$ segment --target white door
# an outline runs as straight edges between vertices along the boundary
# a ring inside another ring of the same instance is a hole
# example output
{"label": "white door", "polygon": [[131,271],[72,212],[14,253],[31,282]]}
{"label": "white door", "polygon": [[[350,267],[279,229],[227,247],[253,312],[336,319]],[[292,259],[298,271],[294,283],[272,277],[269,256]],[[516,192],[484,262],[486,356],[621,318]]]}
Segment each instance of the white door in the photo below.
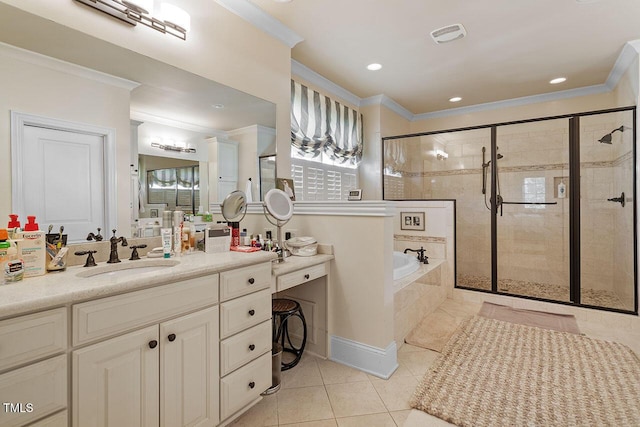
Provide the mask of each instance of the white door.
{"label": "white door", "polygon": [[73,352],[72,373],[72,395],[73,427],[123,427],[157,427],[159,423],[159,358],[160,346],[158,342],[158,329],[156,325],[93,345]]}
{"label": "white door", "polygon": [[24,212],[19,212],[24,225],[27,215],[35,215],[41,229],[46,230],[49,225],[53,225],[56,232],[64,225],[64,232],[68,237],[68,241],[78,241],[85,240],[88,233],[99,227],[103,229],[102,235],[109,235],[105,222],[105,207],[104,156],[105,144],[104,137],[83,133],[57,130],[26,125],[24,129],[22,171],[22,186],[24,194]]}
{"label": "white door", "polygon": [[197,426],[216,426],[219,420],[219,398],[218,311],[217,306],[160,324],[160,339],[162,347],[161,360],[161,388],[160,418],[162,427]]}

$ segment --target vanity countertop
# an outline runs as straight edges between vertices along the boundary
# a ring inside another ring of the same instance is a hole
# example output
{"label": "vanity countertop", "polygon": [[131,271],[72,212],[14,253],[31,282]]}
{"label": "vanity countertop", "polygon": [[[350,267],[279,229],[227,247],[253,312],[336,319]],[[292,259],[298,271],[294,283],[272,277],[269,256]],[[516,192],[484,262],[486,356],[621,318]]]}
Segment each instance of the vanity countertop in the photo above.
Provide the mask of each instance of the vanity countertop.
{"label": "vanity countertop", "polygon": [[[0,286],[0,318],[46,309],[87,300],[175,282],[222,271],[269,261],[277,257],[275,253],[259,251],[251,253],[229,252],[210,254],[200,252],[176,258],[180,264],[153,271],[143,269],[136,273],[123,276],[100,275],[86,278],[79,277],[78,274],[85,274],[91,268],[102,268],[108,264],[100,263],[98,267],[83,267],[79,266],[69,267],[65,271],[49,273],[38,277],[26,278],[20,282]],[[154,262],[163,263],[163,258],[144,259],[145,266],[152,266]],[[143,262],[123,260],[117,267],[123,268],[127,263]]]}
{"label": "vanity countertop", "polygon": [[334,259],[334,255],[330,254],[322,254],[321,253],[311,256],[290,256],[285,258],[285,262],[277,264],[273,264],[272,272],[273,276],[277,277],[291,272],[323,263]]}

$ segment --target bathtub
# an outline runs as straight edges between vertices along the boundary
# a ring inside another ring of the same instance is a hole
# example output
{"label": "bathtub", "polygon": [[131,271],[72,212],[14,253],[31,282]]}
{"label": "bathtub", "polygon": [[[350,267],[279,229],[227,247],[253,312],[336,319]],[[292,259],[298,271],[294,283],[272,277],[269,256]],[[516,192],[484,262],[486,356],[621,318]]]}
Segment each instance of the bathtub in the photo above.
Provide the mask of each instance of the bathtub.
{"label": "bathtub", "polygon": [[397,280],[409,275],[418,270],[420,265],[415,254],[405,254],[401,252],[397,252],[393,251],[393,280]]}

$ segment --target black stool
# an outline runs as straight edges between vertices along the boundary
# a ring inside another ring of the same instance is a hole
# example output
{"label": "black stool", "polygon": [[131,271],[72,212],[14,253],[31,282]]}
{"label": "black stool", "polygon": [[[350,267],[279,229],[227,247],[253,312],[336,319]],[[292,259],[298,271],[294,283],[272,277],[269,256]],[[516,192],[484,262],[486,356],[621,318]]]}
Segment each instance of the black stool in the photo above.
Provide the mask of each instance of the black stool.
{"label": "black stool", "polygon": [[[307,336],[307,329],[306,322],[300,305],[296,300],[277,298],[272,300],[273,328],[273,342],[277,342],[282,345],[283,351],[294,354],[295,358],[288,363],[282,362],[281,369],[283,371],[290,369],[297,365],[301,358],[306,344]],[[296,317],[300,319],[303,327],[303,337],[301,345],[298,348],[293,344],[289,335],[288,321],[290,317]],[[286,339],[288,346],[285,346],[285,339]]]}

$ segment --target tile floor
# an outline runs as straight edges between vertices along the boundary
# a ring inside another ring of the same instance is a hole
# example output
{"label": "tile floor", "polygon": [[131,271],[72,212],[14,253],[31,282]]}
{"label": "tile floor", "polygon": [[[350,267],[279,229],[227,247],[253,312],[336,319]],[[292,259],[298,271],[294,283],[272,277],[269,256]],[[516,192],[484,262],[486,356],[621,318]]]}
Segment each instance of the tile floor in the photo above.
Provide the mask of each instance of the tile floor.
{"label": "tile floor", "polygon": [[[409,399],[425,372],[437,358],[439,353],[405,344],[398,351],[399,367],[389,380],[384,380],[343,365],[306,354],[298,366],[282,373],[282,387],[280,391],[267,397],[230,425],[236,427],[297,426],[320,427],[388,427],[400,426],[411,427],[450,426],[451,424],[420,411],[409,409]],[[582,333],[595,338],[614,340],[628,345],[640,355],[640,335],[620,328],[577,320]],[[481,304],[447,299],[440,308],[459,315],[477,311]]]}

